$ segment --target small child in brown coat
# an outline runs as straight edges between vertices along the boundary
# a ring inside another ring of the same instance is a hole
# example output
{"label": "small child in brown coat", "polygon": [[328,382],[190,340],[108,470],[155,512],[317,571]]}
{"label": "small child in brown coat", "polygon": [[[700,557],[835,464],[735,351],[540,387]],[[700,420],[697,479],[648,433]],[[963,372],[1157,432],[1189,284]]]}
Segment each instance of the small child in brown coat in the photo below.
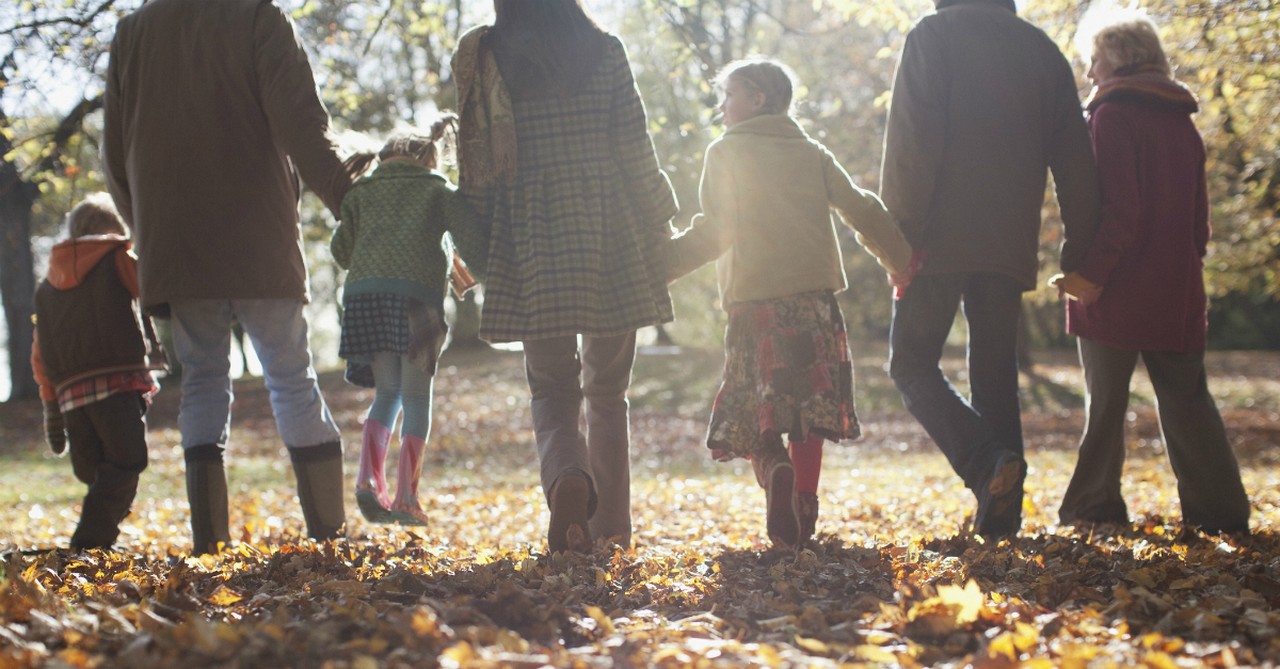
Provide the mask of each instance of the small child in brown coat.
{"label": "small child in brown coat", "polygon": [[69,442],[75,477],[88,485],[78,526],[69,541],[73,549],[108,548],[116,541],[121,520],[129,514],[140,474],[147,465],[145,413],[150,397],[159,389],[150,370],[163,368],[163,357],[147,317],[139,312],[137,267],[127,230],[107,193],[88,196],[66,217],[70,238],[53,246],[48,276],[35,292],[36,329],[31,361],[44,405],[46,438],[53,452],[61,454]]}

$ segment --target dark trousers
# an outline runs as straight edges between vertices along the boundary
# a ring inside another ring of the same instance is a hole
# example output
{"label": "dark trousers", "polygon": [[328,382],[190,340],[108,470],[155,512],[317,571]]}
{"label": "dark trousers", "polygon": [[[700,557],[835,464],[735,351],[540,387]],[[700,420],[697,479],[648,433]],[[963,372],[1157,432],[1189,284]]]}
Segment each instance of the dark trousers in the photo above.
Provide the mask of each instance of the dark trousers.
{"label": "dark trousers", "polygon": [[1130,392],[1130,382],[1139,355],[1143,360],[1155,390],[1160,428],[1177,481],[1184,522],[1210,530],[1237,531],[1246,529],[1251,508],[1219,413],[1208,388],[1203,352],[1179,353],[1118,349],[1080,337],[1078,344],[1086,385],[1086,427],[1080,444],[1079,459],[1060,509],[1060,521],[1128,522],[1127,509],[1121,493],[1121,479],[1125,453],[1124,426]]}
{"label": "dark trousers", "polygon": [[89,486],[84,498],[80,521],[71,539],[72,548],[110,547],[116,540],[119,524],[128,514],[136,492],[139,475],[147,466],[146,430],[144,416],[146,405],[140,392],[120,393],[67,412],[65,418],[73,469],[77,479]]}
{"label": "dark trousers", "polygon": [[[986,483],[1002,450],[1023,454],[1016,352],[1017,325],[1021,310],[1021,285],[1011,278],[987,272],[918,276],[895,304],[891,329],[890,374],[902,396],[905,405],[939,447],[968,488],[975,490]],[[969,330],[967,356],[970,397],[966,400],[944,375],[939,363],[958,308],[962,308]]]}

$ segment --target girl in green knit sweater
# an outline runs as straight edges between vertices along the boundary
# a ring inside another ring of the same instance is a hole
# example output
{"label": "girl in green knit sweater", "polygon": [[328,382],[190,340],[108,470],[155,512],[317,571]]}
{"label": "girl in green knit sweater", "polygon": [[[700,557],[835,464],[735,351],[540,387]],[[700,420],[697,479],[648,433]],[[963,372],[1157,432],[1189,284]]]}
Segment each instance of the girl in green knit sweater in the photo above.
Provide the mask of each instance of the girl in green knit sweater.
{"label": "girl in green knit sweater", "polygon": [[[443,302],[451,264],[446,233],[469,266],[483,275],[488,250],[488,233],[446,177],[436,170],[440,153],[453,147],[457,117],[449,113],[432,125],[428,134],[405,132],[392,137],[377,155],[361,153],[347,162],[357,174],[377,160],[374,172],[358,180],[342,202],[340,224],[330,243],[335,261],[348,271],[343,293],[343,316],[339,355],[348,362],[347,380],[376,390],[364,426],[355,500],[366,520],[425,526],[426,516],[416,495],[425,447],[430,430],[433,377],[447,330],[443,316]],[[384,472],[393,425],[402,408],[401,442],[395,496],[392,500]]]}

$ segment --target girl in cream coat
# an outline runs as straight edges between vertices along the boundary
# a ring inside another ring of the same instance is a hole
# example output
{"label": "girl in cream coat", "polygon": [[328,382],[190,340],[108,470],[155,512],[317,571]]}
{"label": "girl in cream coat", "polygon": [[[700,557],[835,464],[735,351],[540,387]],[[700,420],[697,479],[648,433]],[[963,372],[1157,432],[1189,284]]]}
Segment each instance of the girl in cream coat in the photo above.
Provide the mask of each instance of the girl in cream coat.
{"label": "girl in cream coat", "polygon": [[[908,281],[912,250],[876,195],[857,187],[829,150],[806,134],[789,114],[794,81],[788,69],[772,60],[752,60],[730,64],[718,79],[725,96],[721,108],[727,131],[707,148],[700,189],[701,213],[694,217],[691,227],[672,241],[672,277],[679,277],[716,258],[722,307],[728,312],[725,374],[714,404],[706,442],[717,460],[748,457],[766,494],[768,535],[775,544],[794,547],[812,536],[817,516],[817,488],[824,440],[856,439],[860,433],[852,399],[853,377],[843,317],[833,295],[847,287],[832,208],[856,231],[858,240],[887,269],[895,285]],[[788,434],[790,454],[783,444],[782,434]]]}

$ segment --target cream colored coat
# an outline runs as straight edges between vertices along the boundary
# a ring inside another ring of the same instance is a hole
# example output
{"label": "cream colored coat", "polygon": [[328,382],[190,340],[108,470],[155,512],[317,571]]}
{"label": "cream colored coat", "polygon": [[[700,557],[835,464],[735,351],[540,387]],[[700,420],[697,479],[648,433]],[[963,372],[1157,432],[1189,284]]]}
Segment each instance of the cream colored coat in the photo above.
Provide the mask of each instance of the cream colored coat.
{"label": "cream colored coat", "polygon": [[692,225],[672,241],[672,277],[679,277],[716,258],[722,308],[735,302],[770,299],[819,290],[841,291],[847,286],[832,208],[856,233],[857,241],[889,271],[898,273],[906,270],[913,251],[877,196],[856,186],[828,149],[810,137],[787,115],[760,115],[734,125],[707,148],[699,193],[702,212],[693,217]]}

